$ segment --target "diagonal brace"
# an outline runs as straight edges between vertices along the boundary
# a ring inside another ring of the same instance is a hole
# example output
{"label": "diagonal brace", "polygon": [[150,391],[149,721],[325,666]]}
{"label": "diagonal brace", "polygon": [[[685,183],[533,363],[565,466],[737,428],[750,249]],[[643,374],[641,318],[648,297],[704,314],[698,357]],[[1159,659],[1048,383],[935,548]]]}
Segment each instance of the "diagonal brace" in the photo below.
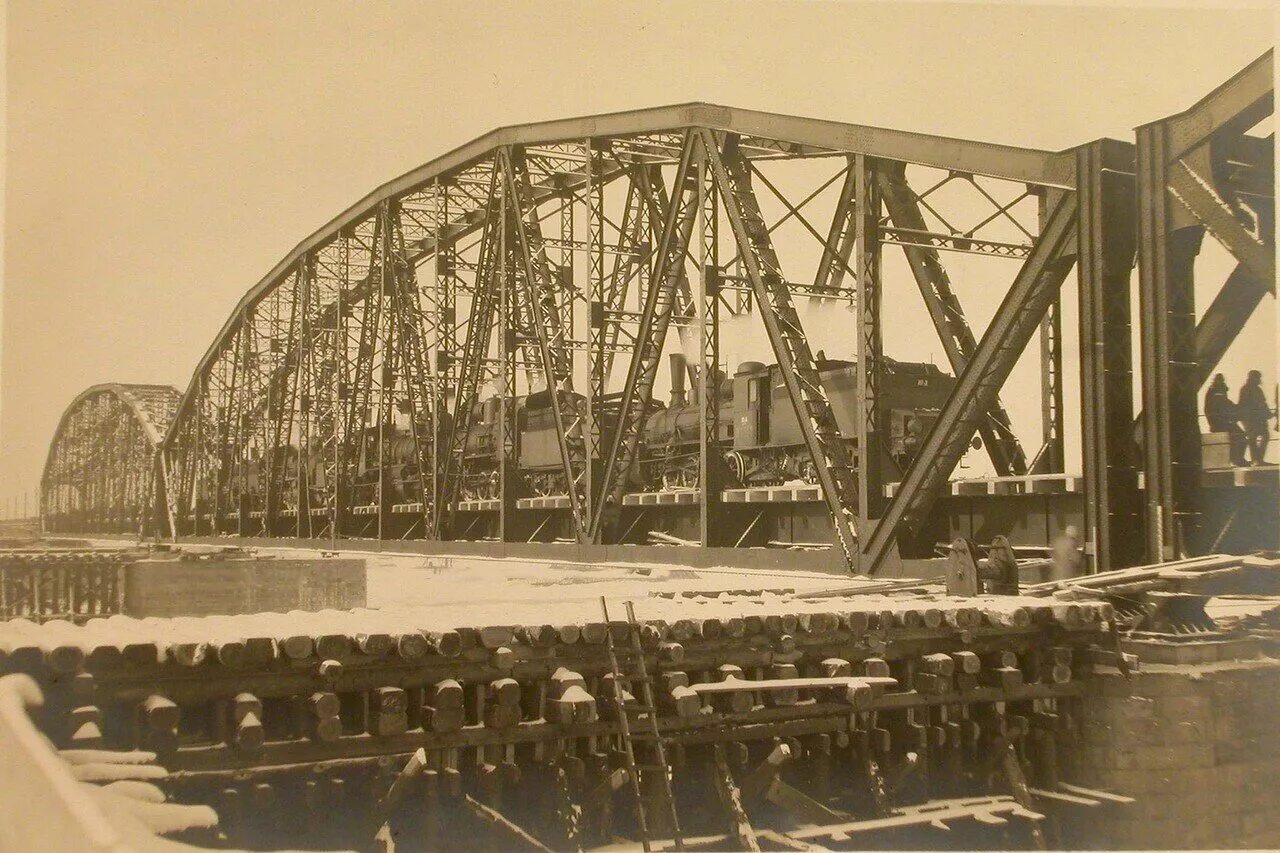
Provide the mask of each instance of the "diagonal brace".
{"label": "diagonal brace", "polygon": [[1276,272],[1274,246],[1268,246],[1262,235],[1251,232],[1237,219],[1230,205],[1215,189],[1206,148],[1171,164],[1167,177],[1169,190],[1257,280],[1268,283],[1269,289],[1274,292]]}
{"label": "diagonal brace", "polygon": [[584,483],[587,463],[581,417],[567,424],[563,403],[570,397],[561,398],[561,390],[572,392],[571,354],[568,349],[558,307],[557,287],[547,266],[535,204],[530,197],[528,175],[522,152],[508,147],[501,150],[500,157],[507,188],[514,206],[512,222],[520,258],[523,286],[519,291],[524,300],[536,338],[538,353],[547,382],[549,402],[556,431],[557,443],[566,480],[571,513],[579,542],[588,542],[590,527]]}
{"label": "diagonal brace", "polygon": [[757,309],[768,334],[783,381],[796,412],[798,424],[817,473],[837,537],[851,569],[857,564],[858,538],[856,515],[857,487],[849,450],[840,432],[819,375],[815,361],[792,301],[750,182],[750,168],[736,147],[736,139],[730,136],[723,157],[710,130],[699,129],[702,148],[722,198],[757,305]]}
{"label": "diagonal brace", "polygon": [[638,444],[677,296],[678,285],[697,213],[696,183],[691,181],[696,136],[690,131],[686,136],[671,195],[671,202],[665,211],[658,209],[656,200],[650,198],[653,221],[661,217],[664,225],[630,362],[615,426],[602,465],[600,509],[591,520],[591,539],[598,542],[605,515],[619,508],[638,454]]}
{"label": "diagonal brace", "polygon": [[[953,372],[958,376],[966,368],[976,346],[976,341],[936,249],[919,246],[902,245],[910,266]],[[998,475],[1024,474],[1027,470],[1026,456],[1012,429],[1010,417],[997,396],[977,427]],[[891,220],[898,228],[925,231],[926,225],[913,192],[905,178],[905,163],[895,163],[878,171],[881,193]]]}
{"label": "diagonal brace", "polygon": [[899,528],[915,525],[922,517],[960,459],[972,435],[1056,296],[1075,259],[1077,197],[1073,193],[1064,193],[1052,209],[1034,249],[1024,263],[935,422],[863,551],[864,566],[870,574],[880,565],[895,542]]}

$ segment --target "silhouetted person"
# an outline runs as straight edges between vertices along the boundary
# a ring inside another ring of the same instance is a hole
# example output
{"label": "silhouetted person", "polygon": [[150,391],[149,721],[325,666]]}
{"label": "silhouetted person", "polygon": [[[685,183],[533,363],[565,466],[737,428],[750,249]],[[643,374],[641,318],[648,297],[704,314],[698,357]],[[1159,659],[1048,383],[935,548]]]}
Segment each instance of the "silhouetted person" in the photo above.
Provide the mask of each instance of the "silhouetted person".
{"label": "silhouetted person", "polygon": [[1263,464],[1267,446],[1269,442],[1269,430],[1270,408],[1261,385],[1261,371],[1250,370],[1246,382],[1241,388],[1237,406],[1237,413],[1246,435],[1246,441],[1253,465]]}
{"label": "silhouetted person", "polygon": [[1226,432],[1229,437],[1229,447],[1231,464],[1238,467],[1246,465],[1245,456],[1246,436],[1240,425],[1238,407],[1229,397],[1228,387],[1223,374],[1219,373],[1214,376],[1204,400],[1204,412],[1211,432]]}
{"label": "silhouetted person", "polygon": [[1061,580],[1076,577],[1084,574],[1085,563],[1079,528],[1073,525],[1068,525],[1060,536],[1055,539],[1051,547],[1051,559],[1052,563],[1051,580]]}

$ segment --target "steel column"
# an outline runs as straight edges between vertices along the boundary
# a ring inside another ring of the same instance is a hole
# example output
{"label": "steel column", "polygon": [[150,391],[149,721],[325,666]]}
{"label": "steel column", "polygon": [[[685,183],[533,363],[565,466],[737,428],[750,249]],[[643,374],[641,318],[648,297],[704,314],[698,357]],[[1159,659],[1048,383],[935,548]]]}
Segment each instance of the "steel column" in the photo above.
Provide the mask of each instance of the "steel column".
{"label": "steel column", "polygon": [[1142,328],[1143,447],[1147,517],[1147,558],[1152,561],[1167,560],[1188,552],[1199,522],[1197,504],[1201,462],[1201,450],[1197,400],[1193,263],[1201,244],[1203,230],[1170,204],[1166,128],[1158,124],[1138,128],[1137,167],[1140,301],[1144,308]]}
{"label": "steel column", "polygon": [[883,374],[881,253],[879,225],[882,200],[878,187],[877,172],[881,164],[857,154],[849,166],[855,189],[855,196],[850,218],[854,225],[853,256],[856,260],[858,327],[856,353],[857,424],[856,443],[858,482],[858,506],[862,530],[869,530],[869,521],[879,517],[884,504],[883,484],[881,475],[882,461],[886,455],[883,431],[887,424],[879,402]]}
{"label": "steel column", "polygon": [[1104,168],[1100,141],[1081,148],[1078,157],[1079,330],[1081,370],[1082,428],[1086,554],[1092,572],[1134,565],[1142,559],[1141,539],[1136,535],[1143,522],[1137,478],[1137,452],[1132,429],[1134,401],[1130,304],[1131,280],[1136,248],[1136,231],[1133,175]]}

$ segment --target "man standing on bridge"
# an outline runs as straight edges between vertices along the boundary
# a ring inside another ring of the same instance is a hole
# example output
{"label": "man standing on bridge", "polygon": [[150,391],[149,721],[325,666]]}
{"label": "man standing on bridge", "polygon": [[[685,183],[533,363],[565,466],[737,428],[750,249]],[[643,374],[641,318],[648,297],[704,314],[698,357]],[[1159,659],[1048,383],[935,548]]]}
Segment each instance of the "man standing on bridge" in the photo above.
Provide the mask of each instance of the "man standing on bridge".
{"label": "man standing on bridge", "polygon": [[1230,459],[1233,466],[1242,467],[1246,465],[1245,454],[1246,436],[1239,423],[1239,413],[1237,405],[1230,399],[1228,387],[1223,374],[1218,372],[1214,377],[1206,394],[1204,402],[1204,413],[1211,432],[1228,434]]}
{"label": "man standing on bridge", "polygon": [[1263,464],[1266,450],[1270,436],[1269,423],[1271,412],[1264,392],[1261,385],[1261,371],[1252,370],[1248,373],[1246,383],[1241,388],[1238,403],[1238,417],[1245,430],[1247,444],[1253,466]]}

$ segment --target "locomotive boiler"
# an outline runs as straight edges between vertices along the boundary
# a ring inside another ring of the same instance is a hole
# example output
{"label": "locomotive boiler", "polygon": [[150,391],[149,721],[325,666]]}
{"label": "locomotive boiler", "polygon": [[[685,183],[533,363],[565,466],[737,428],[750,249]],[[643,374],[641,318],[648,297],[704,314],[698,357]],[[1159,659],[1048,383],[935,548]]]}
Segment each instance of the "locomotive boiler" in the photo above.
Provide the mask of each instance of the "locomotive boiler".
{"label": "locomotive boiler", "polygon": [[[803,442],[799,422],[777,366],[749,360],[739,365],[732,379],[719,374],[715,381],[716,432],[714,445],[724,461],[727,487],[771,486],[791,482],[817,483],[817,471]],[[932,426],[955,381],[932,364],[895,361],[886,357],[882,363],[879,430],[886,452],[880,476],[896,480],[900,469],[909,463],[919,442]],[[680,355],[672,356],[672,405],[650,417],[645,426],[642,465],[648,488],[665,490],[692,487],[697,481],[700,401],[684,392],[684,365]],[[853,453],[860,406],[856,391],[856,362],[819,356],[816,367],[848,449]]]}

